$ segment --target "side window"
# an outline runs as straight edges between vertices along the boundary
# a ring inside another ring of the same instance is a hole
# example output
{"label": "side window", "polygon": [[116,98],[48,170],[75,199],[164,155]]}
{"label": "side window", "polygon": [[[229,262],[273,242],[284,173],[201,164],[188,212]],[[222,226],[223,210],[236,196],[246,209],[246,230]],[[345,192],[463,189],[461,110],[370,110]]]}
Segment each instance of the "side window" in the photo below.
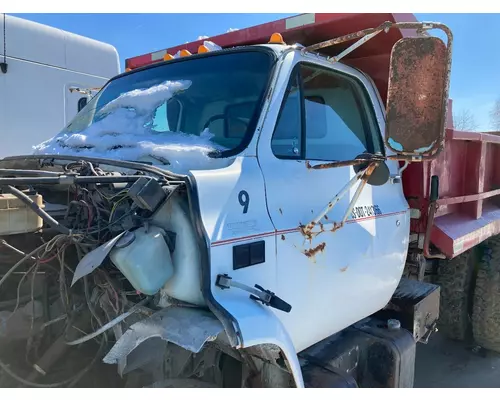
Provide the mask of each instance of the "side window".
{"label": "side window", "polygon": [[309,160],[341,161],[352,160],[362,153],[368,151],[372,139],[369,127],[365,124],[366,116],[360,104],[355,82],[348,78],[337,73],[308,66],[301,66],[301,77],[303,84],[303,94],[305,105],[305,158]]}
{"label": "side window", "polygon": [[352,78],[329,70],[308,65],[301,65],[297,68],[298,74],[291,79],[292,83],[282,107],[271,143],[273,152],[278,158],[293,158],[322,161],[345,161],[352,160],[364,152],[376,153],[382,151],[377,124],[370,111],[367,107],[366,95],[359,84]]}
{"label": "side window", "polygon": [[83,97],[79,99],[77,105],[78,112],[80,112],[86,105],[88,101],[87,97]]}
{"label": "side window", "polygon": [[280,112],[271,142],[272,152],[279,158],[300,158],[302,153],[301,144],[302,128],[301,107],[300,88],[297,74],[295,77],[290,85]]}

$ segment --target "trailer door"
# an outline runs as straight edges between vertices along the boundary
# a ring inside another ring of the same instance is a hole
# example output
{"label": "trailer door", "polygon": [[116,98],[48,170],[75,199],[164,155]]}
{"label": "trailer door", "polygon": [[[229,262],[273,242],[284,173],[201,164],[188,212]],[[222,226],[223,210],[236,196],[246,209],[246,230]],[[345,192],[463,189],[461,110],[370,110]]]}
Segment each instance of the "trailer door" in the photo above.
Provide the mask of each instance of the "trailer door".
{"label": "trailer door", "polygon": [[[277,114],[276,124],[268,118],[259,141],[258,156],[265,180],[268,211],[276,229],[277,250],[276,293],[292,305],[292,311],[288,314],[276,311],[291,336],[297,352],[384,307],[391,297],[400,279],[405,261],[409,229],[408,207],[402,192],[401,184],[390,181],[381,186],[366,185],[344,227],[334,230],[335,223],[341,221],[356,190],[357,184],[333,208],[320,223],[323,232],[309,237],[299,227],[311,222],[356,174],[352,166],[328,167],[328,162],[352,160],[364,152],[375,153],[384,151],[377,119],[384,121],[380,109],[374,112],[373,91],[362,75],[344,67],[344,73],[313,64],[298,63],[293,67],[282,104],[276,103],[279,110],[270,110],[269,115]],[[393,174],[397,173],[397,163],[390,163],[389,168]],[[325,168],[315,169],[311,166],[322,164]]]}

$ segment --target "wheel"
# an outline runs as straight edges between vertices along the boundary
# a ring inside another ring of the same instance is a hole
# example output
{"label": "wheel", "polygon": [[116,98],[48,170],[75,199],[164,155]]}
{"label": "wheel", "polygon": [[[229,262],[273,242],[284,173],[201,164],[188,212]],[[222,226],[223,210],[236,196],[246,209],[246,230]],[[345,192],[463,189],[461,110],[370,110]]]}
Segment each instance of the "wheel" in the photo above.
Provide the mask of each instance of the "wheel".
{"label": "wheel", "polygon": [[439,329],[449,338],[455,340],[462,341],[470,339],[472,335],[471,322],[472,307],[475,278],[475,266],[477,263],[477,251],[474,248],[461,254],[453,259],[440,261],[437,282],[441,286],[440,305],[440,314],[438,322]]}
{"label": "wheel", "polygon": [[488,241],[483,247],[482,256],[479,265],[474,297],[474,304],[472,318],[473,334],[476,343],[485,349],[497,352],[500,352],[500,236],[496,236]]}

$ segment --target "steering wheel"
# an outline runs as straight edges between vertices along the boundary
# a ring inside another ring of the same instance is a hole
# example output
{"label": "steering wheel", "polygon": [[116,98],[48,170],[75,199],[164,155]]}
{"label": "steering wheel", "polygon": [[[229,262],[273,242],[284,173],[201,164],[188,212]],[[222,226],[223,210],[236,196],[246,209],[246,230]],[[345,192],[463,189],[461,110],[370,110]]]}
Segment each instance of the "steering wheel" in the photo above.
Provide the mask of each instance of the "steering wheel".
{"label": "steering wheel", "polygon": [[[203,130],[207,129],[210,124],[217,120],[222,119],[226,119],[226,117],[228,117],[226,114],[218,114],[209,118],[205,124]],[[229,116],[229,120],[230,119],[234,119],[239,121],[246,125],[246,128],[248,128],[249,122],[248,122],[244,119],[240,117],[233,116]]]}

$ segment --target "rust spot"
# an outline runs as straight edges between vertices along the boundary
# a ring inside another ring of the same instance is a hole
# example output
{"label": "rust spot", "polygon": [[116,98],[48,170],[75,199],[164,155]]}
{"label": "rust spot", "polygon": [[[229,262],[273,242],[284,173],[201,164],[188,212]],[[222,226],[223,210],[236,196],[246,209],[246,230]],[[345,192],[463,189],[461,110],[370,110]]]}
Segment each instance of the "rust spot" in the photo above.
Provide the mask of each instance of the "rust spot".
{"label": "rust spot", "polygon": [[299,225],[299,229],[301,233],[307,240],[312,241],[313,235],[311,231],[310,233],[311,228],[308,227],[310,226]]}
{"label": "rust spot", "polygon": [[283,240],[285,240],[285,237],[282,233],[281,238]]}
{"label": "rust spot", "polygon": [[363,164],[367,162],[373,161],[373,158],[357,158],[359,159],[344,161],[338,161],[311,166],[309,162],[306,162],[306,167],[309,169],[314,169],[316,170],[333,168],[338,167],[350,166]]}
{"label": "rust spot", "polygon": [[279,207],[279,211],[282,216],[283,214],[281,207],[280,209]]}
{"label": "rust spot", "polygon": [[448,54],[445,44],[437,37],[423,37],[421,38],[405,38],[398,41],[392,50],[388,89],[387,107],[386,142],[393,150],[403,153],[418,153],[424,155],[433,154],[439,145],[444,133],[444,122],[447,100],[447,84],[449,72],[447,59]]}
{"label": "rust spot", "polygon": [[334,222],[332,227],[331,232],[335,232],[339,229],[343,227],[343,225],[345,224],[341,223]]}
{"label": "rust spot", "polygon": [[341,272],[345,272],[348,268],[348,266],[346,266],[340,269]]}
{"label": "rust spot", "polygon": [[386,21],[376,28],[370,28],[366,29],[339,37],[327,40],[307,47],[306,48],[307,51],[315,51],[325,47],[330,47],[342,43],[362,38],[365,36],[370,34],[378,30],[387,29],[391,27],[393,23],[389,21]]}
{"label": "rust spot", "polygon": [[311,258],[315,256],[318,252],[322,252],[325,249],[326,245],[324,241],[317,246],[311,249],[305,250],[302,252],[309,258]]}

